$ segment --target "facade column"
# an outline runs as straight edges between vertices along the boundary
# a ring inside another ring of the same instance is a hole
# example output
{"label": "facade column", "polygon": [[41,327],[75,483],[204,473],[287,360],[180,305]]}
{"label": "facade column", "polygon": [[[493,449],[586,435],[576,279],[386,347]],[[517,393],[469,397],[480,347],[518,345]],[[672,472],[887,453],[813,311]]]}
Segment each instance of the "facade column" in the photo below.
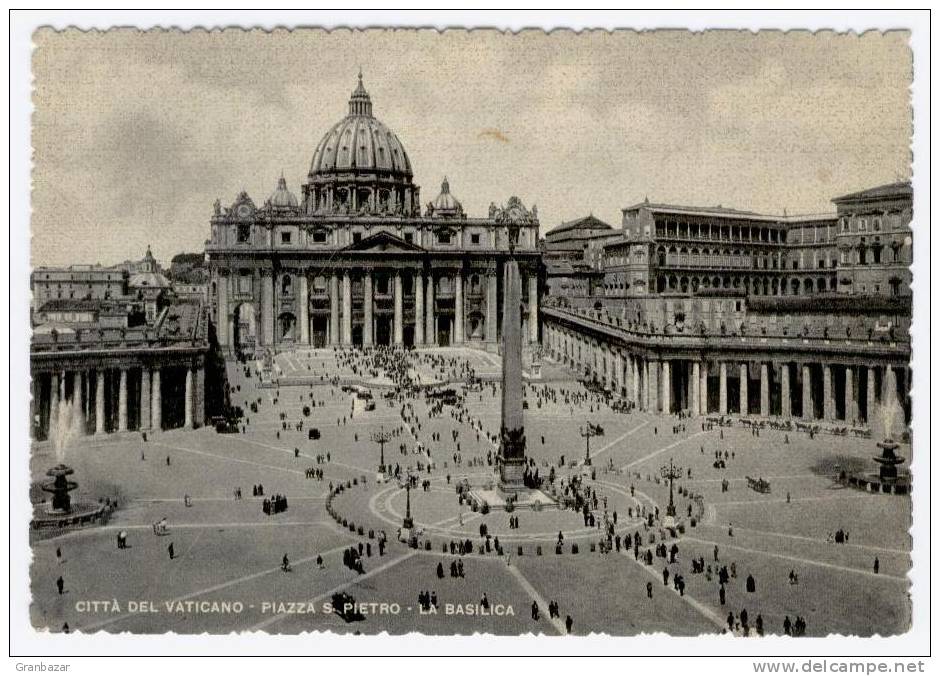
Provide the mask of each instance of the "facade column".
{"label": "facade column", "polygon": [[827,420],[835,420],[836,415],[834,391],[832,379],[832,370],[830,364],[823,364],[823,384],[824,418]]}
{"label": "facade column", "polygon": [[224,348],[229,347],[231,342],[231,336],[229,335],[228,306],[228,276],[225,274],[218,274],[216,282],[217,296],[217,309],[216,324],[218,341],[220,346]]}
{"label": "facade column", "polygon": [[351,281],[349,271],[345,270],[342,277],[342,332],[341,339],[342,345],[347,346],[352,345],[352,300]]}
{"label": "facade column", "polygon": [[394,279],[394,308],[393,331],[394,345],[401,345],[403,342],[403,286],[400,272],[396,272]]}
{"label": "facade column", "polygon": [[425,323],[424,314],[424,278],[422,272],[417,272],[414,277],[415,304],[414,305],[415,310],[414,333],[414,342],[416,346],[420,346],[425,343],[424,330]]}
{"label": "facade column", "polygon": [[[374,336],[373,332],[374,328],[373,313],[374,300],[373,287],[373,277],[371,272],[366,272],[363,277],[363,287],[364,291],[363,300],[363,310],[364,314],[363,327],[363,346],[372,346],[374,343]],[[398,316],[396,315],[396,322],[398,322]]]}
{"label": "facade column", "polygon": [[700,416],[702,411],[701,400],[701,368],[699,362],[693,360],[692,365],[692,373],[691,378],[692,382],[691,413],[692,416]]}
{"label": "facade column", "polygon": [[329,339],[331,345],[339,345],[340,341],[339,297],[339,281],[338,276],[335,272],[331,275],[329,286],[330,310],[330,316]]}
{"label": "facade column", "polygon": [[86,421],[84,403],[84,372],[80,370],[74,373],[73,382],[73,416],[77,416],[77,427],[81,435],[84,435],[86,431]]}
{"label": "facade column", "polygon": [[719,413],[722,415],[727,415],[728,411],[727,382],[727,364],[724,362],[720,362],[719,367]]}
{"label": "facade column", "polygon": [[845,366],[845,399],[844,404],[845,416],[845,420],[851,423],[858,420],[858,415],[857,394],[855,390],[854,366]]}
{"label": "facade column", "polygon": [[532,343],[538,343],[538,278],[536,274],[530,274],[528,278],[528,324],[530,333],[529,340]]}
{"label": "facade column", "polygon": [[785,417],[792,417],[792,412],[790,381],[790,372],[789,363],[784,363],[781,368],[781,415]]}
{"label": "facade column", "polygon": [[814,408],[812,398],[812,387],[810,366],[807,364],[802,364],[802,417],[807,420],[812,420],[814,417]]}
{"label": "facade column", "polygon": [[161,375],[160,368],[158,367],[153,370],[152,376],[151,411],[151,430],[158,431],[162,430],[162,405],[161,382]]}
{"label": "facade column", "polygon": [[699,390],[699,395],[700,415],[705,416],[708,412],[708,368],[707,363],[703,362],[699,364],[700,381]]}
{"label": "facade column", "polygon": [[870,366],[867,369],[866,402],[866,422],[870,425],[875,418],[877,405],[876,396],[876,381],[875,377],[876,369]]}
{"label": "facade column", "polygon": [[454,338],[453,342],[458,345],[462,345],[465,341],[464,293],[463,272],[458,270],[455,276],[455,323]]}
{"label": "facade column", "polygon": [[271,348],[274,344],[275,327],[274,306],[275,302],[274,295],[274,275],[273,270],[262,270],[261,278],[262,288],[262,306],[261,310],[264,345]]}
{"label": "facade column", "polygon": [[739,410],[742,415],[749,415],[748,396],[748,363],[742,363],[739,367]]}
{"label": "facade column", "polygon": [[497,314],[498,294],[496,273],[492,272],[487,274],[486,280],[487,284],[486,311],[486,319],[485,330],[486,342],[495,348],[497,341]]}
{"label": "facade column", "polygon": [[762,362],[760,366],[760,415],[767,418],[770,414],[769,377],[769,368],[767,362]]}
{"label": "facade column", "polygon": [[623,359],[622,353],[618,350],[615,350],[614,355],[614,378],[617,394],[620,395],[625,393],[625,377]]}
{"label": "facade column", "polygon": [[662,412],[665,414],[671,414],[672,387],[671,368],[669,360],[664,360],[662,363],[662,384],[661,382],[662,395],[661,399],[662,403]]}
{"label": "facade column", "polygon": [[185,380],[184,407],[184,427],[187,429],[193,429],[193,388],[194,384],[193,371],[191,367],[187,367],[186,371]]}
{"label": "facade column", "polygon": [[96,421],[95,426],[96,430],[96,434],[105,434],[105,385],[106,369],[96,369],[95,378],[96,382],[95,409]]}
{"label": "facade column", "polygon": [[119,391],[118,427],[118,432],[126,432],[128,428],[128,407],[127,372],[126,368],[120,368]]}
{"label": "facade column", "polygon": [[435,306],[434,278],[433,273],[429,273],[426,282],[425,311],[426,315],[425,336],[425,341],[427,345],[432,346],[437,345]]}
{"label": "facade column", "polygon": [[659,391],[660,384],[659,361],[655,360],[647,360],[649,379],[649,384],[648,388],[649,396],[649,403],[648,410],[655,412],[660,412]]}
{"label": "facade column", "polygon": [[299,278],[300,286],[300,341],[302,345],[310,345],[309,296],[309,282],[306,271],[303,271]]}
{"label": "facade column", "polygon": [[139,429],[146,430],[150,429],[151,419],[151,386],[150,371],[148,367],[144,366],[141,370],[140,393],[140,416]]}

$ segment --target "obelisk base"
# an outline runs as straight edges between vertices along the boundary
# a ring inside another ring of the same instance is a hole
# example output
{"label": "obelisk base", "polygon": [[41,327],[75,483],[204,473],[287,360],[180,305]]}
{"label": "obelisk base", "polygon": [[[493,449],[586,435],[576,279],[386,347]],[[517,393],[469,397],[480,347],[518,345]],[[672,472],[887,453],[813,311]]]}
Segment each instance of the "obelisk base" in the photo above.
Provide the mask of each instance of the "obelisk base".
{"label": "obelisk base", "polygon": [[500,475],[499,486],[502,491],[509,492],[525,488],[524,479],[525,464],[523,459],[513,459],[503,460],[500,466]]}

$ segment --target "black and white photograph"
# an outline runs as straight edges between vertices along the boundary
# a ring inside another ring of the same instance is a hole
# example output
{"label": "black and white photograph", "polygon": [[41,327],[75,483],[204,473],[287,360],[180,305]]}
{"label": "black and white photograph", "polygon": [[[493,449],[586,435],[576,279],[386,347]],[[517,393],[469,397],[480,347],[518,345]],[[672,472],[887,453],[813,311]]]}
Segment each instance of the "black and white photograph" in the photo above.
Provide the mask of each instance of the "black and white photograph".
{"label": "black and white photograph", "polygon": [[64,646],[139,636],[248,636],[537,637],[557,643],[586,637],[714,640],[732,654],[774,639],[798,655],[813,638],[901,639],[915,628],[914,552],[915,500],[929,492],[928,343],[914,343],[914,325],[928,332],[929,279],[913,269],[915,246],[929,248],[928,180],[915,171],[915,71],[911,24],[890,23],[879,30],[636,30],[518,30],[361,26],[199,24],[192,28],[42,26],[29,33],[29,164],[19,168],[29,188],[19,314],[10,320],[29,390],[10,385],[21,442],[11,447],[12,473],[11,528],[25,543],[24,631]]}

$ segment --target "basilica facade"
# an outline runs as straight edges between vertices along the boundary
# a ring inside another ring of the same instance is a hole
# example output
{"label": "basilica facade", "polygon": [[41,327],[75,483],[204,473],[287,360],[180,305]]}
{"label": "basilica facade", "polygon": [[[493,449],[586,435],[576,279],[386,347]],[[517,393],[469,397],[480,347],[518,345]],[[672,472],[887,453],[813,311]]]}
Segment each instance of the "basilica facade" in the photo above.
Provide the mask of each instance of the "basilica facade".
{"label": "basilica facade", "polygon": [[260,206],[243,191],[227,209],[217,199],[205,251],[210,272],[209,299],[218,342],[225,352],[246,354],[295,346],[464,345],[496,350],[501,332],[502,266],[513,255],[523,272],[523,322],[528,342],[537,343],[540,276],[537,209],[512,196],[504,205],[491,204],[486,217],[468,217],[445,177],[437,197],[422,206],[409,157],[399,137],[373,115],[372,102],[359,75],[359,83],[349,99],[347,115],[330,128],[315,148],[308,176],[297,198],[282,176],[273,192]]}

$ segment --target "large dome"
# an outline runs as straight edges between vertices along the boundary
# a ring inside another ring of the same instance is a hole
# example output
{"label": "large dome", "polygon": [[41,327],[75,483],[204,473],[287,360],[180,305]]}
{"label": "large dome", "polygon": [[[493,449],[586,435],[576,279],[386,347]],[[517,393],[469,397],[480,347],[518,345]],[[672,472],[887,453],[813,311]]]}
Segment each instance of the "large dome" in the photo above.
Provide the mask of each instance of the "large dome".
{"label": "large dome", "polygon": [[315,149],[310,169],[310,178],[338,173],[359,172],[393,174],[411,178],[412,172],[410,161],[398,136],[372,115],[372,105],[369,95],[363,86],[361,72],[358,84],[349,101],[349,113],[326,133]]}

